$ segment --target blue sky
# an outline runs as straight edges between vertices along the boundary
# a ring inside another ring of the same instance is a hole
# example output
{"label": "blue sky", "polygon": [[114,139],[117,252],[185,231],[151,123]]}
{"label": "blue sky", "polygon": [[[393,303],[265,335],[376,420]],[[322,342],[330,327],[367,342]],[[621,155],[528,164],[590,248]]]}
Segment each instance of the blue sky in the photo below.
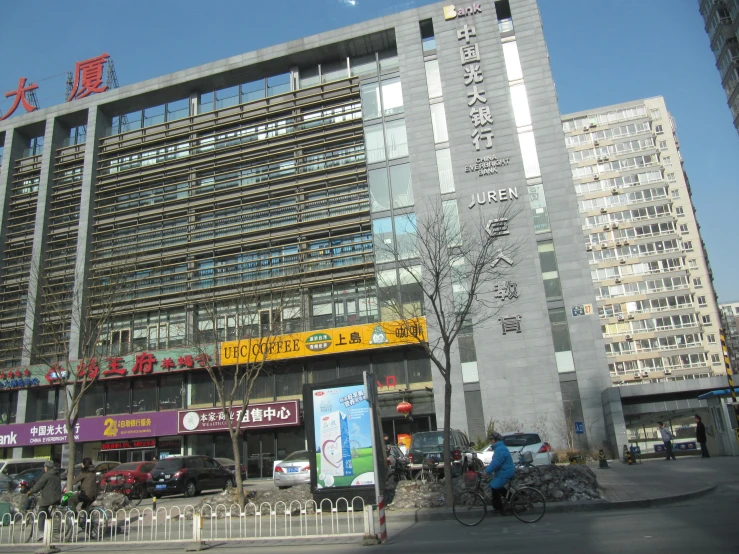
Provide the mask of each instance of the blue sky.
{"label": "blue sky", "polygon": [[[662,94],[677,123],[683,157],[693,190],[693,198],[712,265],[720,301],[739,300],[739,259],[731,254],[735,227],[730,223],[739,210],[739,142],[698,10],[698,0],[621,0],[617,2],[585,0],[539,0],[561,112],[565,113]],[[38,96],[42,107],[63,102],[64,76],[76,62],[106,52],[114,59],[120,83],[125,85],[269,45],[305,36],[433,2],[418,0],[285,0],[261,3],[253,0],[220,0],[214,4],[181,0],[69,0],[65,2],[39,1],[31,8],[20,2],[4,2],[2,9],[3,56],[0,60],[0,93],[15,89],[20,75],[40,85]],[[10,104],[1,94],[0,107],[4,112]]]}

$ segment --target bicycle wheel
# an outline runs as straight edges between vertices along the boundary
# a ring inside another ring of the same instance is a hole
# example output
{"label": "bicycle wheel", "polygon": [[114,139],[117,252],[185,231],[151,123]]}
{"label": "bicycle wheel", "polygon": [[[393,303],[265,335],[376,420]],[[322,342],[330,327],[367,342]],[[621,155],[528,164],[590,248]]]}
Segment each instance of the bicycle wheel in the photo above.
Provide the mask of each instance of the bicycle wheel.
{"label": "bicycle wheel", "polygon": [[133,507],[137,507],[146,496],[146,491],[144,487],[140,484],[133,487],[128,497],[129,499],[129,505]]}
{"label": "bicycle wheel", "polygon": [[534,523],[540,520],[546,512],[546,504],[544,496],[539,490],[529,487],[525,487],[517,490],[513,495],[510,502],[510,507],[516,517],[521,521],[527,523]]}
{"label": "bicycle wheel", "polygon": [[476,491],[464,491],[455,497],[453,507],[453,512],[456,519],[462,524],[466,526],[473,526],[477,525],[484,519],[487,509],[486,503],[484,497]]}
{"label": "bicycle wheel", "polygon": [[27,513],[22,519],[18,519],[14,521],[10,528],[11,535],[10,539],[11,543],[27,543],[31,541],[35,528],[35,519],[33,513]]}
{"label": "bicycle wheel", "polygon": [[101,508],[97,507],[92,509],[89,515],[89,536],[91,540],[95,541],[100,539],[104,534],[106,520],[106,516],[104,512]]}
{"label": "bicycle wheel", "polygon": [[75,517],[71,511],[60,511],[52,513],[52,518],[45,523],[52,525],[52,541],[58,543],[69,541],[72,537],[75,526]]}

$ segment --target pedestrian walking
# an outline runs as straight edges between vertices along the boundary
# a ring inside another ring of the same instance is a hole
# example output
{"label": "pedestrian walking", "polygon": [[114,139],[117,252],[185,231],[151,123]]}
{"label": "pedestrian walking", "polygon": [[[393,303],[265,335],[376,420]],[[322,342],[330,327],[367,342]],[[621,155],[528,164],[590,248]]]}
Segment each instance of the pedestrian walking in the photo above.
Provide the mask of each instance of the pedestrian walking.
{"label": "pedestrian walking", "polygon": [[706,458],[710,457],[707,447],[706,443],[707,441],[706,428],[702,421],[702,417],[696,414],[694,418],[696,425],[696,439],[700,446],[702,457]]}
{"label": "pedestrian walking", "polygon": [[664,426],[663,422],[657,422],[658,426],[661,437],[665,446],[666,452],[666,456],[665,460],[668,461],[671,459],[676,461],[672,448],[672,440],[675,438],[671,431]]}

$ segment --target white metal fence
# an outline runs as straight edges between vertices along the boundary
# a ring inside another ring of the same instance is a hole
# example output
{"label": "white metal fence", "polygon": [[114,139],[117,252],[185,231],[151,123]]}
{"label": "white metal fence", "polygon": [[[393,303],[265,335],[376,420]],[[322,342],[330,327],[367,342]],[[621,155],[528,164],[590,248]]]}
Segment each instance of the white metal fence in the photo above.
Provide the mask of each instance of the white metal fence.
{"label": "white metal fence", "polygon": [[133,543],[230,541],[262,539],[282,539],[365,536],[374,532],[374,514],[371,506],[365,504],[361,497],[350,499],[340,498],[334,502],[325,499],[318,503],[312,500],[306,502],[248,503],[242,511],[237,504],[205,505],[196,510],[194,506],[163,508],[143,508],[121,509],[116,511],[97,509],[76,514],[70,511],[55,510],[50,517],[44,512],[6,514],[0,522],[0,545],[36,542],[42,536],[44,545]]}

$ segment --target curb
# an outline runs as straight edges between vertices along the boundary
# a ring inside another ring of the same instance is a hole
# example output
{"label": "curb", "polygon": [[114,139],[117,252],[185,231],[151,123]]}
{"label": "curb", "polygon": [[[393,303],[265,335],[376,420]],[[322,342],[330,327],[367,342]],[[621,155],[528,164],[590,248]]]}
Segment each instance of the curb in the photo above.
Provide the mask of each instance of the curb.
{"label": "curb", "polygon": [[[560,513],[589,512],[632,509],[647,508],[669,504],[701,497],[711,493],[716,490],[716,485],[712,485],[697,491],[664,497],[615,502],[611,502],[604,499],[579,501],[564,503],[547,503],[547,513]],[[394,521],[411,522],[455,520],[452,510],[448,508],[440,508],[438,509],[397,510],[388,510],[386,513],[390,522]]]}

